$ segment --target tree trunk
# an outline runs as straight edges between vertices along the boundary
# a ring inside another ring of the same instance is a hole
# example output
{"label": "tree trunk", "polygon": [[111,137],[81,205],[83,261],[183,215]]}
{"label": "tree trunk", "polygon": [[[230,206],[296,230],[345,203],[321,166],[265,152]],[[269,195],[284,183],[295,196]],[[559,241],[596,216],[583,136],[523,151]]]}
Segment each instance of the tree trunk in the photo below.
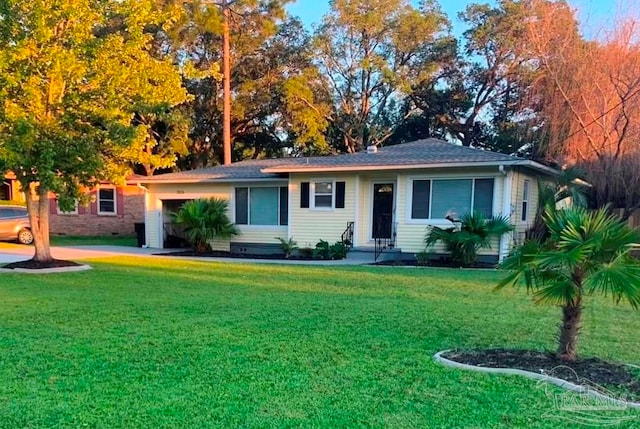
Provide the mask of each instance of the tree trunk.
{"label": "tree trunk", "polygon": [[50,250],[49,217],[49,213],[50,205],[48,197],[48,191],[45,189],[32,183],[25,194],[26,198],[27,206],[32,233],[34,237],[34,243],[35,253],[32,260],[45,263],[53,262]]}
{"label": "tree trunk", "polygon": [[230,165],[232,160],[231,129],[231,79],[230,26],[231,12],[229,8],[228,0],[222,0],[223,24],[223,151],[224,165]]}
{"label": "tree trunk", "polygon": [[582,309],[580,296],[572,302],[562,307],[563,315],[563,321],[560,327],[559,346],[556,355],[561,360],[572,362],[576,360],[577,344],[578,337],[581,324],[581,317]]}

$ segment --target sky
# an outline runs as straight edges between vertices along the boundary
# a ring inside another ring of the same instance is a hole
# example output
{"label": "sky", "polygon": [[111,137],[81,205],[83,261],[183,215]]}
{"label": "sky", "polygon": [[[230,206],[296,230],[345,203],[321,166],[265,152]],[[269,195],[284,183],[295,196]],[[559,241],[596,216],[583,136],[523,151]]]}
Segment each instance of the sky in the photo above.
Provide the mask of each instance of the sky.
{"label": "sky", "polygon": [[[587,35],[596,33],[600,29],[614,22],[619,11],[623,9],[620,5],[622,0],[569,0],[569,2],[578,12],[583,31]],[[312,28],[313,24],[319,23],[322,17],[329,9],[329,0],[297,0],[287,6],[287,8],[290,14],[300,17],[308,28]],[[495,3],[491,0],[438,0],[443,10],[449,17],[452,23],[454,35],[461,35],[463,28],[457,17],[458,13],[464,10],[467,5],[474,3]],[[633,0],[627,2],[633,4]]]}

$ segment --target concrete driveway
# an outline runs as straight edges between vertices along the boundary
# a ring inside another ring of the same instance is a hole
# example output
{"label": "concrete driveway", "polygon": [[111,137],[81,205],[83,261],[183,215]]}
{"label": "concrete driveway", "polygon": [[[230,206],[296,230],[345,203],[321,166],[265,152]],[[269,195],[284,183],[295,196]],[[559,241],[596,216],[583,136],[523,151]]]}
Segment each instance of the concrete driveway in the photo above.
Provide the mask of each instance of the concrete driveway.
{"label": "concrete driveway", "polygon": [[[51,251],[52,255],[55,259],[74,260],[109,257],[114,256],[149,256],[154,253],[162,252],[162,250],[121,246],[95,245],[89,245],[87,246],[67,246],[63,247],[57,246],[52,246]],[[0,247],[0,263],[7,263],[29,259],[33,256],[34,250],[32,246],[10,245]]]}

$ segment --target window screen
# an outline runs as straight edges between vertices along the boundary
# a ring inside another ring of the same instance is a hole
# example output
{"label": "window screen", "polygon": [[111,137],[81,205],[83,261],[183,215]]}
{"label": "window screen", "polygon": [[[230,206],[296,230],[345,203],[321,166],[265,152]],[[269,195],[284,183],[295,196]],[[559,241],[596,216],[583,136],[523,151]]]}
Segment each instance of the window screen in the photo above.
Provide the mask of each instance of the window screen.
{"label": "window screen", "polygon": [[245,188],[236,188],[235,195],[236,195],[235,206],[235,223],[240,225],[244,225],[248,224],[248,188],[244,187]]}
{"label": "window screen", "polygon": [[414,219],[429,219],[430,197],[431,180],[415,180],[413,183],[412,197],[411,218]]}
{"label": "window screen", "polygon": [[100,213],[116,213],[115,202],[115,189],[111,188],[102,188],[98,191],[99,193],[98,204],[98,209]]}
{"label": "window screen", "polygon": [[322,207],[331,208],[333,203],[333,182],[316,182],[315,185],[314,195],[315,207]]}
{"label": "window screen", "polygon": [[472,179],[460,179],[458,180],[433,180],[432,185],[431,219],[443,219],[449,215],[457,219],[463,214],[469,212],[471,208]]}
{"label": "window screen", "polygon": [[486,218],[490,218],[493,214],[493,201],[494,179],[475,179],[474,200],[474,211],[481,213]]}
{"label": "window screen", "polygon": [[250,223],[253,225],[279,225],[279,188],[275,187],[256,187],[250,189]]}

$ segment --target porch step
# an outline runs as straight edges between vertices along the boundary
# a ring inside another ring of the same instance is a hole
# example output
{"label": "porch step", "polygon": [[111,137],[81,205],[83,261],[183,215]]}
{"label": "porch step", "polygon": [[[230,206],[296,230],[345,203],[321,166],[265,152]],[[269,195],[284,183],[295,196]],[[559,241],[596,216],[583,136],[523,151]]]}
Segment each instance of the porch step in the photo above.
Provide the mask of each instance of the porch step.
{"label": "porch step", "polygon": [[384,261],[391,260],[395,260],[399,257],[401,253],[401,249],[397,248],[389,249],[385,249],[378,257],[377,262],[375,259],[375,247],[362,246],[360,247],[355,247],[347,253],[347,260],[357,261],[361,261],[361,263],[371,263]]}
{"label": "porch step", "polygon": [[[375,253],[375,247],[373,246],[357,246],[359,247],[354,247],[349,251],[352,252],[373,253]],[[393,247],[395,248],[389,249],[390,248],[384,249],[384,253],[401,253],[402,250],[399,248]]]}

